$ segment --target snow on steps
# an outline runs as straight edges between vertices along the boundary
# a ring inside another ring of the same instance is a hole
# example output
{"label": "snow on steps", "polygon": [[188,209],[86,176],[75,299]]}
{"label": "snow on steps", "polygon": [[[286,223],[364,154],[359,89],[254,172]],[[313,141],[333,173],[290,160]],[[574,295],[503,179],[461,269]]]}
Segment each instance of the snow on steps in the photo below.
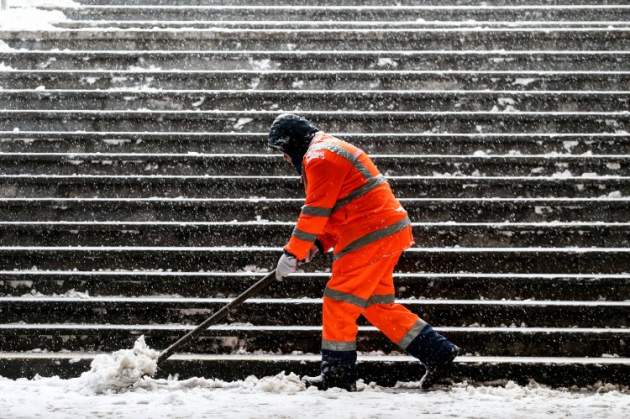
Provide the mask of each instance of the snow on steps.
{"label": "snow on steps", "polygon": [[[303,191],[297,177],[289,176],[149,175],[0,175],[0,197],[9,198],[64,197],[85,198],[98,196],[104,198],[177,197],[200,198],[212,196],[217,198],[238,197],[244,198],[253,196],[298,198],[303,196]],[[437,174],[433,176],[386,176],[389,182],[400,198],[427,197],[441,198],[488,197],[498,198],[543,197],[552,196],[569,198],[604,197],[626,196],[630,195],[630,176],[586,174],[582,176],[575,176],[565,173],[558,176],[459,176]]]}
{"label": "snow on steps", "polygon": [[584,20],[562,21],[535,20],[497,21],[488,20],[466,21],[450,21],[446,20],[422,21],[393,21],[389,20],[375,21],[312,21],[304,20],[294,21],[272,20],[267,21],[259,20],[229,20],[225,21],[209,20],[127,20],[123,21],[111,20],[74,20],[55,23],[56,28],[75,30],[80,29],[84,30],[97,28],[105,30],[135,29],[144,30],[151,29],[164,30],[221,29],[265,30],[274,29],[310,29],[314,28],[329,29],[422,29],[448,29],[459,28],[464,29],[487,28],[564,28],[568,27],[583,29],[587,28],[600,29],[604,28],[615,29],[628,28],[628,22],[623,20]]}
{"label": "snow on steps", "polygon": [[[267,246],[282,245],[293,229],[294,222],[259,221],[239,222],[185,222],[181,221],[165,222],[150,221],[126,222],[115,221],[111,222],[96,221],[76,222],[57,221],[27,222],[0,222],[0,242],[9,243],[15,246],[52,246],[62,243],[68,246],[89,246],[110,245],[133,246],[211,246],[220,241],[223,246]],[[530,246],[580,246],[619,247],[630,246],[630,223],[591,222],[495,223],[458,223],[454,222],[438,223],[414,222],[412,226],[416,241],[425,247],[454,246],[494,247],[501,246],[525,247]]]}
{"label": "snow on steps", "polygon": [[[231,300],[227,298],[157,297],[68,297],[24,296],[20,297],[0,297],[0,305],[4,321],[11,323],[21,321],[28,323],[38,323],[45,319],[50,322],[61,323],[69,320],[79,323],[120,323],[143,324],[154,322],[198,324]],[[527,326],[536,327],[630,327],[627,313],[630,308],[629,301],[504,300],[404,299],[398,301],[437,326],[455,326],[479,324],[486,326],[499,326],[527,322]],[[321,323],[321,298],[252,298],[230,315],[230,321],[274,325],[315,325]]]}
{"label": "snow on steps", "polygon": [[406,133],[423,131],[472,133],[489,132],[522,133],[542,133],[551,130],[561,133],[575,132],[577,125],[582,132],[630,132],[630,111],[624,109],[603,112],[539,111],[520,111],[508,112],[497,110],[473,111],[405,111],[301,110],[290,108],[279,110],[173,110],[94,110],[76,109],[0,110],[0,130],[6,131],[25,130],[44,130],[93,131],[101,128],[113,131],[189,131],[260,132],[268,128],[275,117],[284,111],[295,111],[328,127],[331,131],[380,132]]}
{"label": "snow on steps", "polygon": [[[49,198],[0,198],[0,218],[6,221],[36,221],[47,220],[84,221],[117,221],[121,222],[144,220],[163,221],[178,220],[184,222],[216,222],[272,220],[283,222],[293,222],[303,203],[301,198],[266,198],[253,196],[246,198],[194,198],[178,196],[173,197],[121,198]],[[486,198],[399,198],[412,219],[428,222],[551,222],[627,222],[627,210],[630,199],[613,192],[610,197],[588,198]],[[239,209],[238,213],[233,212],[235,207]]]}
{"label": "snow on steps", "polygon": [[[4,246],[0,248],[0,266],[4,266],[6,270],[24,270],[35,266],[43,270],[73,269],[82,270],[116,269],[133,270],[182,270],[186,271],[215,270],[234,271],[253,265],[264,267],[272,267],[280,255],[281,247],[176,247],[154,246],[150,247],[128,246],[96,246],[92,247],[34,246],[30,247]],[[401,272],[433,272],[446,273],[469,272],[503,272],[522,273],[533,272],[556,273],[625,273],[630,262],[630,248],[572,247],[555,248],[551,247],[441,247],[431,248],[413,247],[404,254],[398,266]],[[312,264],[312,269],[321,270],[331,262],[330,258],[321,258]]]}
{"label": "snow on steps", "polygon": [[[122,270],[44,270],[36,269],[0,271],[0,295],[10,296],[31,295],[64,295],[78,290],[92,296],[154,296],[177,295],[184,297],[233,297],[255,283],[265,273],[257,273],[261,268],[246,266],[243,270],[234,272],[216,271],[203,271],[199,272],[155,270],[138,271]],[[474,300],[486,299],[539,300],[549,299],[573,301],[579,300],[608,301],[623,301],[630,292],[630,274],[553,274],[531,273],[410,273],[396,272],[396,294],[401,299],[422,298]],[[290,281],[272,284],[260,294],[260,298],[288,298],[297,296],[320,298],[330,274],[323,271],[295,274]]]}
{"label": "snow on steps", "polygon": [[[480,6],[480,0],[360,0],[318,0],[318,6],[444,6]],[[312,6],[312,0],[193,0],[178,0],[177,4],[181,6],[265,6],[269,5],[282,6]],[[79,5],[124,6],[169,6],[173,4],[173,0],[72,0]],[[559,0],[528,0],[527,5],[565,5],[567,1]],[[523,6],[522,0],[493,0],[492,5],[497,6]],[[592,5],[594,0],[572,0],[570,5]],[[622,3],[619,1],[610,3]]]}
{"label": "snow on steps", "polygon": [[256,70],[157,70],[151,69],[131,70],[14,70],[8,68],[0,73],[0,86],[13,89],[61,89],[71,85],[73,89],[135,89],[139,90],[170,89],[188,90],[213,88],[234,89],[285,89],[297,92],[301,90],[357,89],[376,90],[399,89],[402,84],[409,89],[439,89],[536,90],[624,90],[630,83],[630,72],[626,71],[478,71],[474,70],[422,71],[374,70],[361,71],[299,70],[294,71]]}
{"label": "snow on steps", "polygon": [[[455,381],[483,382],[506,379],[526,384],[532,379],[540,383],[558,386],[583,385],[592,384],[598,381],[628,385],[630,374],[630,360],[625,358],[515,357],[476,357],[462,356],[457,359],[454,374]],[[201,376],[229,379],[242,379],[252,374],[260,377],[274,375],[282,371],[291,371],[300,375],[316,375],[319,368],[319,355],[236,355],[176,354],[168,361],[160,371],[161,376],[175,374],[182,378]],[[19,353],[0,352],[0,367],[8,377],[32,377],[38,374],[47,376],[58,375],[65,378],[77,376],[89,369],[89,364],[96,354],[89,353]],[[387,356],[360,356],[357,373],[367,382],[374,381],[384,385],[393,385],[398,381],[417,381],[424,371],[418,362],[409,357]]]}
{"label": "snow on steps", "polygon": [[630,90],[612,91],[539,90],[535,91],[505,90],[353,90],[256,90],[141,90],[133,89],[97,90],[0,89],[0,105],[5,109],[34,110],[59,110],[70,109],[93,110],[113,110],[193,111],[239,111],[245,107],[258,110],[292,109],[310,111],[346,110],[375,112],[380,111],[412,112],[421,109],[425,112],[445,112],[455,109],[460,113],[480,111],[515,113],[526,112],[613,112],[630,107]]}
{"label": "snow on steps", "polygon": [[[191,176],[201,173],[208,175],[291,175],[293,171],[278,154],[155,153],[0,153],[0,172],[12,175],[39,175],[43,174],[66,175],[186,175]],[[630,174],[630,154],[600,155],[549,154],[537,155],[510,155],[487,154],[480,149],[472,155],[396,154],[371,154],[380,171],[390,176],[403,176],[407,175],[426,176],[432,175],[471,176],[558,176],[594,174],[601,176]]]}
{"label": "snow on steps", "polygon": [[570,69],[574,71],[628,71],[626,64],[630,51],[623,50],[538,49],[523,51],[509,49],[489,50],[456,49],[450,50],[367,50],[360,48],[350,51],[337,50],[285,51],[276,49],[244,51],[224,50],[191,50],[187,51],[161,50],[71,50],[59,51],[37,50],[13,50],[4,47],[0,53],[0,62],[13,69],[46,69],[50,70],[75,69],[86,71],[95,69],[122,70],[141,68],[171,70],[206,70],[210,68],[220,70],[309,70],[313,68],[322,68],[332,70],[421,70],[428,71],[461,69],[491,71],[546,71]]}
{"label": "snow on steps", "polygon": [[0,32],[0,36],[9,47],[16,49],[101,49],[114,48],[122,50],[166,49],[171,50],[219,50],[223,49],[238,50],[268,50],[274,48],[285,51],[304,50],[330,50],[351,51],[368,47],[374,50],[457,49],[463,44],[472,49],[485,50],[508,49],[515,45],[524,50],[559,48],[585,50],[594,49],[604,45],[610,50],[622,49],[630,38],[630,26],[615,28],[491,28],[387,29],[270,29],[262,30],[237,28],[233,29],[217,28],[192,30],[188,29],[126,29],[115,31],[104,29],[95,29],[30,32],[22,31]]}
{"label": "snow on steps", "polygon": [[[436,329],[458,343],[469,354],[492,356],[623,357],[630,355],[627,343],[630,333],[629,328],[586,328],[524,327],[514,325],[510,327],[469,326],[463,327],[444,326]],[[83,324],[5,324],[0,327],[0,336],[4,351],[30,351],[34,348],[45,348],[46,352],[80,351],[87,352],[106,352],[133,346],[134,340],[143,334],[153,348],[166,347],[194,327],[190,325],[171,324],[167,325]],[[271,325],[230,324],[210,327],[197,340],[190,343],[185,352],[215,354],[272,353],[318,353],[320,349],[321,326]],[[359,349],[365,353],[377,352],[390,355],[400,354],[400,348],[388,341],[375,327],[359,326]]]}
{"label": "snow on steps", "polygon": [[[460,155],[471,155],[478,151],[488,154],[579,154],[630,154],[630,134],[622,132],[600,133],[485,133],[436,133],[432,132],[412,133],[379,132],[369,133],[355,133],[343,131],[335,134],[350,141],[369,152],[380,153],[386,152],[410,155],[410,151],[420,150],[424,153]],[[107,130],[99,131],[89,130],[81,132],[63,131],[0,131],[0,149],[4,152],[66,152],[79,153],[83,152],[188,153],[224,153],[228,150],[233,153],[261,153],[261,145],[266,142],[267,132],[238,133],[201,131],[197,132],[115,132]]]}
{"label": "snow on steps", "polygon": [[63,7],[42,7],[51,10],[60,10],[70,19],[97,20],[217,20],[283,20],[287,21],[312,20],[318,21],[337,20],[369,21],[374,20],[423,20],[427,21],[440,20],[460,21],[471,20],[491,20],[495,21],[508,20],[626,20],[630,12],[630,7],[623,5],[550,5],[486,6],[471,5],[467,6],[437,5],[407,6],[345,6],[333,5],[299,6],[292,5],[200,6],[171,5],[167,6],[122,6],[114,5]]}

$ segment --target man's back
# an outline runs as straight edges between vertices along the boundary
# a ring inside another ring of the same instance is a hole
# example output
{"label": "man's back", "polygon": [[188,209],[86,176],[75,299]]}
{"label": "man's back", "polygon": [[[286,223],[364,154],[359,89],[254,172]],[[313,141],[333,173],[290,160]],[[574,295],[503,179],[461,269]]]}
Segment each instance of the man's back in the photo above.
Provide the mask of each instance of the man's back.
{"label": "man's back", "polygon": [[[334,239],[336,253],[342,250],[355,241],[369,234],[404,222],[408,222],[407,214],[395,197],[389,185],[367,154],[360,149],[346,142],[320,131],[313,139],[304,157],[303,165],[306,194],[306,207],[317,207],[322,198],[322,194],[328,195],[327,203],[334,202],[330,210],[330,216],[324,228],[324,233]],[[398,242],[400,250],[409,247],[413,240],[409,234]],[[333,200],[330,195],[335,195]]]}

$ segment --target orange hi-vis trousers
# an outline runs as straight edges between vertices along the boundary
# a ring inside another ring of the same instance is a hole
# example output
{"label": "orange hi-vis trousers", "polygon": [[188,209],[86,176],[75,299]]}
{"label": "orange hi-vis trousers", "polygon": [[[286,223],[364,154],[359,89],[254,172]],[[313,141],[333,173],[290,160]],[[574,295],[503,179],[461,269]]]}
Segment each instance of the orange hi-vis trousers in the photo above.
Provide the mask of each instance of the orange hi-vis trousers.
{"label": "orange hi-vis trousers", "polygon": [[356,350],[357,318],[362,315],[402,349],[406,349],[409,344],[427,324],[415,314],[403,306],[394,302],[395,292],[392,273],[402,253],[399,249],[391,254],[383,253],[383,247],[388,243],[384,240],[372,244],[354,253],[356,263],[344,261],[341,265],[333,263],[333,274],[326,287],[323,299],[323,326],[322,349],[336,351],[349,351]]}

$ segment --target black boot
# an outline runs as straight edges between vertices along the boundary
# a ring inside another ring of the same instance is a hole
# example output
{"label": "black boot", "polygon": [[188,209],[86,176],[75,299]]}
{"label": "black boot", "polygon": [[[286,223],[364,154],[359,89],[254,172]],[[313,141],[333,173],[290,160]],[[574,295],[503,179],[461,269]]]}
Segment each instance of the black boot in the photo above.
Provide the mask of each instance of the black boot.
{"label": "black boot", "polygon": [[451,342],[445,337],[434,331],[430,325],[426,325],[417,337],[413,339],[406,349],[408,353],[417,358],[422,362],[426,369],[425,375],[421,378],[420,383],[422,389],[428,389],[437,381],[448,377],[455,357],[459,354],[460,348]]}
{"label": "black boot", "polygon": [[356,383],[357,379],[356,366],[356,351],[340,351],[322,350],[321,375],[317,377],[304,377],[303,380],[306,384],[314,386],[321,390],[326,390],[330,388],[336,387],[350,391],[356,391]]}

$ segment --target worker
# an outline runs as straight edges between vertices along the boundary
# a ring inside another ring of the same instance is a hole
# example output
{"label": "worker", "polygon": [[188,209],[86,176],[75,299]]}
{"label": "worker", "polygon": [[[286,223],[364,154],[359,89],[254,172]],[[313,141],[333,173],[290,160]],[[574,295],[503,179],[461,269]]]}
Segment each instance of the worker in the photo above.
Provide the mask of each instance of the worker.
{"label": "worker", "polygon": [[301,177],[305,188],[306,198],[293,232],[277,264],[276,277],[280,280],[296,271],[300,263],[310,262],[317,253],[325,253],[333,249],[332,275],[323,292],[321,356],[321,376],[309,382],[321,389],[337,387],[351,391],[356,390],[356,352],[357,318],[362,315],[402,349],[421,361],[426,370],[421,380],[421,387],[427,389],[438,379],[447,375],[459,348],[437,332],[427,323],[402,305],[395,303],[395,294],[392,274],[402,252],[413,244],[411,225],[407,213],[394,196],[388,183],[365,152],[354,146],[320,130],[305,118],[292,114],[282,114],[276,118],[270,129],[268,143],[270,147],[283,153],[286,161],[290,162]]}

